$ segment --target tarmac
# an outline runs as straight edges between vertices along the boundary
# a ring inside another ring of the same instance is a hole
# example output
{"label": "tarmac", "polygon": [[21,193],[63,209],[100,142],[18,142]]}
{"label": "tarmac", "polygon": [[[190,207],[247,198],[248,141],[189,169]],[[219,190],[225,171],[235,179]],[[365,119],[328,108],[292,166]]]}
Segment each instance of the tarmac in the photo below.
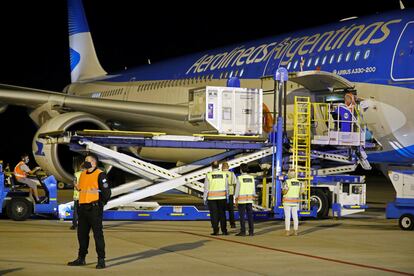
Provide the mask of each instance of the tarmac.
{"label": "tarmac", "polygon": [[230,229],[230,236],[211,236],[210,222],[206,221],[183,222],[155,221],[138,222],[134,221],[104,221],[104,228],[107,257],[107,268],[103,270],[95,270],[96,256],[92,233],[86,267],[70,267],[65,264],[76,258],[78,246],[76,232],[69,229],[70,222],[53,219],[35,218],[22,222],[0,219],[0,275],[88,275],[237,275],[388,275],[393,274],[414,275],[414,231],[400,231],[397,220],[386,220],[384,214],[385,202],[392,200],[394,196],[392,185],[380,178],[370,179],[368,186],[368,203],[371,208],[364,213],[341,219],[309,220],[301,221],[299,228],[299,236],[284,237],[284,221],[270,221],[255,223],[255,237],[239,237],[233,236],[239,229]]}

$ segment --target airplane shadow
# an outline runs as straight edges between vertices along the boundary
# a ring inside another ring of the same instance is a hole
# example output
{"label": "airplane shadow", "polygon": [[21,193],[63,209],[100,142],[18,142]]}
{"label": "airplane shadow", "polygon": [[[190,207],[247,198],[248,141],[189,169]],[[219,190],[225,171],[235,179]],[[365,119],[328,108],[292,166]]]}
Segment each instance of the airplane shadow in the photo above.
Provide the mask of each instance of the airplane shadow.
{"label": "airplane shadow", "polygon": [[191,250],[198,248],[202,246],[210,240],[202,240],[190,243],[184,243],[171,245],[159,248],[160,249],[153,249],[145,251],[118,257],[110,259],[106,259],[107,263],[111,263],[107,267],[117,266],[152,257],[170,253],[175,252]]}

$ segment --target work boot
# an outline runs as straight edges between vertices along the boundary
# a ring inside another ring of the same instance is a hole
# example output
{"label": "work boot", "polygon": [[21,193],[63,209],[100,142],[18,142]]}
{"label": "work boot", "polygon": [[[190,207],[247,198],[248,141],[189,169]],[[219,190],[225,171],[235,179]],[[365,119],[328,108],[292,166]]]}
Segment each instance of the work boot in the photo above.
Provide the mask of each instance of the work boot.
{"label": "work boot", "polygon": [[290,236],[290,231],[286,230],[285,232],[285,236]]}
{"label": "work boot", "polygon": [[254,236],[254,233],[253,232],[249,232],[249,236]]}
{"label": "work boot", "polygon": [[245,236],[247,235],[243,232],[239,232],[239,233],[235,235],[237,236]]}
{"label": "work boot", "polygon": [[76,230],[77,226],[76,225],[72,225],[70,228],[70,230]]}
{"label": "work boot", "polygon": [[70,266],[81,266],[86,265],[85,258],[79,257],[77,259],[71,262],[68,262],[67,265]]}
{"label": "work boot", "polygon": [[100,258],[99,257],[98,262],[96,266],[96,269],[104,269],[106,267],[105,260],[104,258]]}
{"label": "work boot", "polygon": [[298,230],[294,230],[294,234],[292,235],[297,236],[298,236]]}
{"label": "work boot", "polygon": [[220,234],[218,232],[214,232],[209,235],[217,236]]}
{"label": "work boot", "polygon": [[231,228],[236,228],[236,225],[235,224],[231,224]]}
{"label": "work boot", "polygon": [[227,235],[225,236],[229,235],[227,231],[225,231],[221,233],[223,234],[221,235]]}

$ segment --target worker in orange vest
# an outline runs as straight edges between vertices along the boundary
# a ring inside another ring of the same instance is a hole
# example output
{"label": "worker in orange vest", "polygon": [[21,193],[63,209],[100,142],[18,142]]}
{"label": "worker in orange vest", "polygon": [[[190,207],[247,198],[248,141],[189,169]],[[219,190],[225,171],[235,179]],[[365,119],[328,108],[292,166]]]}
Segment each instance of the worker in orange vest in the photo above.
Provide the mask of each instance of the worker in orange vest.
{"label": "worker in orange vest", "polygon": [[29,187],[30,195],[32,196],[34,195],[35,200],[38,204],[40,202],[38,194],[37,186],[40,184],[38,180],[29,178],[27,176],[33,174],[39,170],[40,170],[40,167],[37,167],[32,170],[30,169],[28,165],[29,161],[29,157],[28,154],[22,154],[21,157],[21,161],[15,166],[14,170],[14,174],[17,181],[21,183],[25,184]]}
{"label": "worker in orange vest", "polygon": [[98,262],[96,266],[97,269],[101,269],[105,268],[105,246],[102,221],[103,217],[103,208],[110,198],[111,192],[105,173],[97,168],[98,159],[96,155],[92,154],[88,154],[85,159],[83,166],[85,170],[81,173],[77,189],[79,192],[78,228],[79,251],[77,259],[67,264],[70,266],[81,266],[86,264],[85,259],[88,252],[89,240],[89,234],[91,227],[94,235],[96,251],[98,256]]}

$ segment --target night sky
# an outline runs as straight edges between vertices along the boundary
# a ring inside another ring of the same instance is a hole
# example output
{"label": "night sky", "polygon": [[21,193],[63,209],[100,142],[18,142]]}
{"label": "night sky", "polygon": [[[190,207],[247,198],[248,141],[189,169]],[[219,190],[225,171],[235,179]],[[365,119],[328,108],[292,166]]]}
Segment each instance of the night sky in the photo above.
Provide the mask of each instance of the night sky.
{"label": "night sky", "polygon": [[[111,72],[146,64],[149,57],[153,63],[168,58],[235,43],[279,34],[337,21],[345,17],[369,15],[390,10],[399,9],[399,1],[395,0],[382,1],[376,0],[316,1],[274,1],[267,3],[260,1],[248,1],[241,4],[235,4],[242,1],[233,1],[228,3],[208,1],[193,1],[187,4],[176,1],[167,4],[162,1],[135,1],[121,0],[113,1],[84,0],[85,9],[98,57],[105,70]],[[0,83],[31,87],[56,91],[61,91],[70,81],[66,1],[62,0],[34,1],[0,1]],[[19,158],[21,152],[31,152],[32,139],[36,129],[24,108],[10,107],[0,117],[1,137],[0,144],[0,160],[14,164]],[[413,1],[404,1],[406,7],[414,7]]]}

